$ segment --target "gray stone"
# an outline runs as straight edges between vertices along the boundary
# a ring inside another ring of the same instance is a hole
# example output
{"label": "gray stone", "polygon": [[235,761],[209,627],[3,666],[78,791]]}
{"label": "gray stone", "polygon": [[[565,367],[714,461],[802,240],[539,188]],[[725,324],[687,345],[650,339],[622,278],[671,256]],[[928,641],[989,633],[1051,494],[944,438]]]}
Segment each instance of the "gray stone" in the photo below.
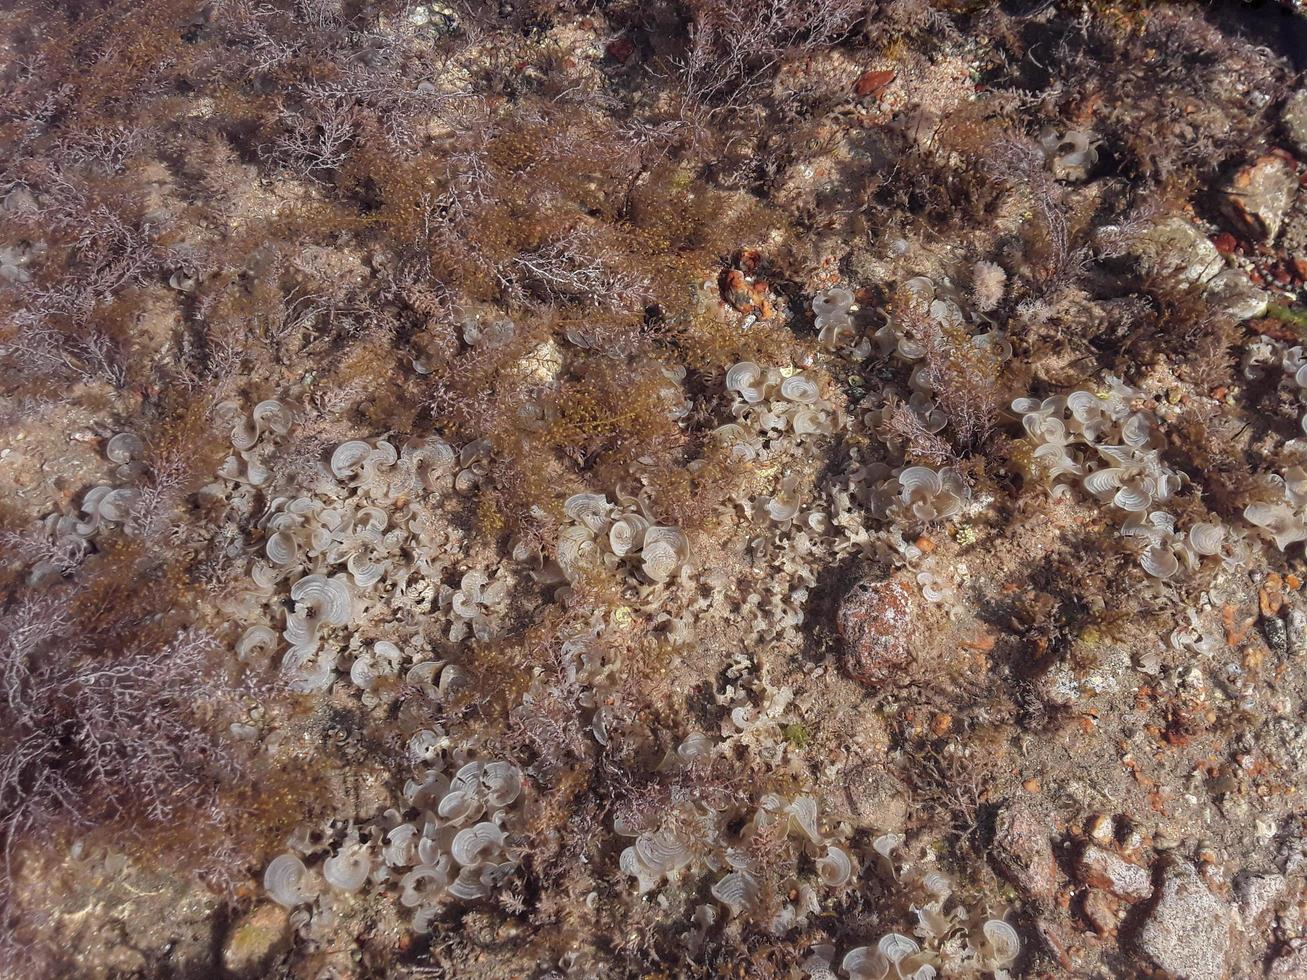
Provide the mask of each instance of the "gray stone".
{"label": "gray stone", "polygon": [[1248,240],[1273,242],[1276,238],[1298,186],[1296,170],[1289,162],[1276,155],[1266,155],[1243,167],[1222,187],[1218,203],[1222,214],[1231,230]]}
{"label": "gray stone", "polygon": [[1256,874],[1245,871],[1237,875],[1234,882],[1235,892],[1241,919],[1246,927],[1260,931],[1267,923],[1270,911],[1283,892],[1287,880],[1280,874]]}
{"label": "gray stone", "polygon": [[1242,269],[1229,268],[1215,276],[1208,285],[1207,298],[1233,319],[1240,322],[1265,316],[1269,305],[1270,294],[1256,286]]}
{"label": "gray stone", "polygon": [[1230,909],[1210,892],[1191,865],[1179,861],[1168,870],[1155,905],[1150,911],[1136,938],[1139,951],[1174,980],[1222,980],[1228,975],[1225,963],[1230,944]]}
{"label": "gray stone", "polygon": [[1133,902],[1149,897],[1153,890],[1151,878],[1147,869],[1101,847],[1091,844],[1084,848],[1076,863],[1076,874],[1079,880],[1096,888],[1102,889],[1117,897]]}
{"label": "gray stone", "polygon": [[1157,220],[1131,243],[1128,256],[1134,259],[1139,273],[1146,278],[1174,279],[1189,283],[1204,284],[1216,276],[1225,266],[1222,256],[1205,234],[1189,221],[1178,215],[1168,215]]}
{"label": "gray stone", "polygon": [[1301,156],[1307,156],[1307,87],[1293,93],[1286,101],[1282,110],[1281,123],[1285,135],[1292,148]]}
{"label": "gray stone", "polygon": [[1307,655],[1307,613],[1295,607],[1289,610],[1287,621],[1287,640],[1288,652],[1292,655],[1298,657]]}

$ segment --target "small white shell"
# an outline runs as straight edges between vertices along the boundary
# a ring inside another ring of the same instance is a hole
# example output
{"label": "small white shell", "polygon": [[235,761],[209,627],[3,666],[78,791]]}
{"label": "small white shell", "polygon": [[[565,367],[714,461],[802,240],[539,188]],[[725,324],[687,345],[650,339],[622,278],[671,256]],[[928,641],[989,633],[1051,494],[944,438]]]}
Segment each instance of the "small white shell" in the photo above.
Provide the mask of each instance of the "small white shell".
{"label": "small white shell", "polygon": [[261,432],[271,432],[277,435],[284,435],[289,431],[292,424],[292,416],[289,410],[280,402],[274,399],[270,399],[258,403],[254,408],[252,413],[253,421]]}
{"label": "small white shell", "polygon": [[143,455],[145,448],[143,441],[133,433],[124,432],[117,434],[110,438],[105,448],[105,455],[110,461],[123,465],[129,464]]}
{"label": "small white shell", "polygon": [[139,499],[139,492],[131,488],[121,488],[108,491],[99,499],[98,512],[103,519],[117,523],[125,522],[130,516]]}
{"label": "small white shell", "polygon": [[323,864],[323,877],[332,887],[351,894],[358,891],[367,881],[372,869],[372,862],[365,845],[357,844],[346,844],[337,855],[327,858]]}
{"label": "small white shell", "polygon": [[1166,579],[1174,576],[1179,569],[1179,563],[1173,550],[1163,545],[1156,545],[1147,549],[1140,557],[1140,566],[1150,575],[1160,579]]}
{"label": "small white shell", "polygon": [[740,915],[756,907],[760,896],[760,889],[756,880],[745,871],[735,871],[726,875],[712,886],[710,890],[713,897],[724,904],[736,915]]}
{"label": "small white shell", "polygon": [[938,898],[945,898],[953,892],[953,882],[948,876],[938,871],[931,871],[922,878],[922,885],[927,891]]}
{"label": "small white shell", "polygon": [[1220,554],[1226,535],[1226,529],[1220,525],[1203,522],[1193,524],[1188,533],[1189,543],[1197,554],[1210,556]]}
{"label": "small white shell", "polygon": [[737,392],[747,403],[754,404],[761,401],[764,396],[763,373],[757,364],[747,361],[734,364],[725,374],[725,386],[727,390]]}
{"label": "small white shell", "polygon": [[847,852],[840,848],[829,844],[826,855],[816,862],[818,873],[824,885],[834,888],[842,887],[852,879],[854,872],[854,866],[851,858]]}
{"label": "small white shell", "polygon": [[1148,491],[1141,487],[1131,486],[1122,486],[1113,497],[1113,504],[1123,510],[1133,513],[1144,513],[1152,503],[1154,497]]}
{"label": "small white shell", "polygon": [[645,544],[641,552],[642,565],[641,569],[647,578],[656,583],[665,582],[671,578],[679,565],[679,560],[673,546],[660,540]]}
{"label": "small white shell", "polygon": [[353,616],[353,601],[349,588],[344,579],[338,576],[329,577],[316,573],[300,579],[291,587],[290,596],[292,600],[313,610],[315,620],[332,626],[343,626],[350,622]]}
{"label": "small white shell", "polygon": [[421,729],[409,738],[408,749],[409,756],[415,763],[434,762],[438,759],[442,741],[441,737],[436,732],[429,729]]}
{"label": "small white shell", "polygon": [[1002,919],[989,919],[982,925],[982,932],[992,952],[993,965],[1006,966],[1016,959],[1020,951],[1020,941],[1016,930]]}
{"label": "small white shell", "polygon": [[457,863],[463,866],[481,865],[488,857],[504,845],[504,831],[494,822],[485,821],[459,831],[455,836],[450,846],[450,854]]}
{"label": "small white shell", "polygon": [[603,533],[607,528],[612,505],[603,494],[587,493],[579,493],[568,498],[564,505],[564,512],[575,521],[584,525],[596,534]]}
{"label": "small white shell", "polygon": [[330,462],[330,468],[333,474],[339,479],[344,480],[361,472],[372,451],[372,447],[362,440],[351,440],[339,445],[333,453]]}
{"label": "small white shell", "polygon": [[448,888],[448,894],[457,899],[465,901],[471,901],[486,897],[490,894],[489,886],[482,877],[481,870],[476,867],[462,867],[456,879]]}
{"label": "small white shell", "polygon": [[298,558],[298,544],[294,536],[289,531],[277,531],[269,537],[265,545],[265,553],[270,562],[278,566],[284,567],[295,563]]}
{"label": "small white shell", "polygon": [[781,384],[780,389],[781,395],[788,400],[803,404],[810,404],[818,400],[820,393],[817,384],[805,375],[800,372],[784,379]]}
{"label": "small white shell", "polygon": [[467,823],[479,817],[485,810],[483,803],[473,791],[452,790],[441,799],[437,809],[437,814],[443,819],[454,825],[459,825]]}
{"label": "small white shell", "polygon": [[261,653],[271,654],[277,647],[277,635],[273,630],[264,625],[255,625],[248,628],[236,643],[236,651],[238,659],[242,662],[248,662],[253,655]]}
{"label": "small white shell", "polygon": [[881,938],[877,947],[880,953],[895,967],[906,958],[921,951],[919,944],[907,936],[897,933],[891,932]]}
{"label": "small white shell", "polygon": [[408,873],[400,881],[401,888],[400,903],[406,907],[410,908],[436,900],[446,891],[450,882],[449,869],[438,866],[419,866]]}
{"label": "small white shell", "polygon": [[850,980],[884,980],[890,970],[890,964],[878,949],[863,946],[852,949],[845,956],[841,964],[841,970],[849,975]]}
{"label": "small white shell", "polygon": [[511,805],[520,795],[522,787],[522,775],[518,767],[508,762],[497,761],[486,764],[481,775],[482,785],[486,793],[486,801],[491,808],[498,810]]}
{"label": "small white shell", "polygon": [[1086,475],[1083,480],[1083,486],[1091,494],[1097,497],[1105,497],[1115,493],[1120,486],[1120,470],[1113,468],[1107,468],[1094,471]]}
{"label": "small white shell", "polygon": [[265,889],[273,900],[284,907],[291,908],[310,901],[317,895],[316,882],[300,858],[293,854],[286,853],[275,858],[266,868],[263,881]]}

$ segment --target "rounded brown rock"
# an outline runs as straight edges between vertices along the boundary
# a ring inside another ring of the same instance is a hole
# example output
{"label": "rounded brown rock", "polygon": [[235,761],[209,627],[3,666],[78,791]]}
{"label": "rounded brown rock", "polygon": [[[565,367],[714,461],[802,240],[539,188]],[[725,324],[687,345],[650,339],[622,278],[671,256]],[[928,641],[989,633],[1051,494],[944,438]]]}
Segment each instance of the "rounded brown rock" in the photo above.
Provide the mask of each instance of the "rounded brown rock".
{"label": "rounded brown rock", "polygon": [[860,683],[879,686],[901,684],[906,678],[913,658],[912,649],[918,635],[920,613],[916,596],[897,578],[882,580],[867,578],[857,582],[842,599],[837,614],[837,628],[843,641],[843,661],[845,673]]}

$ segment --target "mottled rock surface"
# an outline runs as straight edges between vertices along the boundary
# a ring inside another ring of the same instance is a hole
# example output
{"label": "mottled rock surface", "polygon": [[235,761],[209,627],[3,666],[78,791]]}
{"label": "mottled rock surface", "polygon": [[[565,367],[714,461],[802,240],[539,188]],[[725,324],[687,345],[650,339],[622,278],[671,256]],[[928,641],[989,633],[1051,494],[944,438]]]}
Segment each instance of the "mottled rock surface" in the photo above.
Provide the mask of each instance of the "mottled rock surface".
{"label": "mottled rock surface", "polygon": [[1287,99],[1282,110],[1281,123],[1284,134],[1292,149],[1300,155],[1307,156],[1307,89],[1299,89]]}
{"label": "mottled rock surface", "polygon": [[257,907],[238,920],[227,937],[222,954],[223,968],[230,977],[262,977],[273,956],[287,943],[289,936],[287,911],[280,906],[269,903]]}
{"label": "mottled rock surface", "polygon": [[992,854],[993,861],[999,871],[1031,899],[1048,900],[1055,895],[1057,884],[1056,864],[1050,841],[1048,823],[1024,803],[1014,802],[1005,807],[997,817]]}
{"label": "mottled rock surface", "polygon": [[1081,853],[1076,862],[1076,872],[1079,879],[1095,888],[1103,889],[1115,896],[1133,902],[1149,897],[1154,891],[1148,870],[1114,853],[1096,845],[1088,845]]}
{"label": "mottled rock surface", "polygon": [[1275,241],[1297,187],[1297,176],[1294,167],[1280,156],[1265,155],[1239,170],[1222,189],[1219,204],[1223,215],[1232,231],[1248,239],[1258,241]]}
{"label": "mottled rock surface", "polygon": [[1225,961],[1231,942],[1229,908],[1208,889],[1190,864],[1178,863],[1167,871],[1157,901],[1140,929],[1136,940],[1139,951],[1167,975],[1178,980],[1221,980],[1228,975]]}
{"label": "mottled rock surface", "polygon": [[895,685],[903,682],[907,668],[912,659],[912,644],[917,632],[919,599],[898,579],[882,580],[864,579],[853,586],[843,599],[839,608],[837,625],[844,642],[844,664],[846,672],[855,680],[868,685]]}

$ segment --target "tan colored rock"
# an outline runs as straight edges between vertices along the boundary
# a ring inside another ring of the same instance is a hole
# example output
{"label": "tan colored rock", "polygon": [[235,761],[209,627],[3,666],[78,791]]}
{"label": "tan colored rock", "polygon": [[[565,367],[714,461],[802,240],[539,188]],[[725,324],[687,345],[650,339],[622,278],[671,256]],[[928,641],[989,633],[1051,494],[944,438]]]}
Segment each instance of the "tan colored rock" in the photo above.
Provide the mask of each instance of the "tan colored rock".
{"label": "tan colored rock", "polygon": [[1277,155],[1264,155],[1238,171],[1221,190],[1219,206],[1231,230],[1245,238],[1256,241],[1274,241],[1278,234],[1285,215],[1297,189],[1297,174],[1292,164]]}
{"label": "tan colored rock", "polygon": [[1040,901],[1052,900],[1057,888],[1057,871],[1051,844],[1048,823],[1024,803],[1014,802],[1007,805],[997,816],[991,857],[998,871],[1020,889],[1027,897]]}
{"label": "tan colored rock", "polygon": [[1085,895],[1082,904],[1082,911],[1086,919],[1098,935],[1105,937],[1115,934],[1119,922],[1118,903],[1106,892],[1091,888]]}
{"label": "tan colored rock", "polygon": [[237,922],[228,936],[222,952],[222,967],[230,977],[262,977],[270,961],[289,941],[289,920],[287,910],[278,905],[269,903],[253,909]]}

